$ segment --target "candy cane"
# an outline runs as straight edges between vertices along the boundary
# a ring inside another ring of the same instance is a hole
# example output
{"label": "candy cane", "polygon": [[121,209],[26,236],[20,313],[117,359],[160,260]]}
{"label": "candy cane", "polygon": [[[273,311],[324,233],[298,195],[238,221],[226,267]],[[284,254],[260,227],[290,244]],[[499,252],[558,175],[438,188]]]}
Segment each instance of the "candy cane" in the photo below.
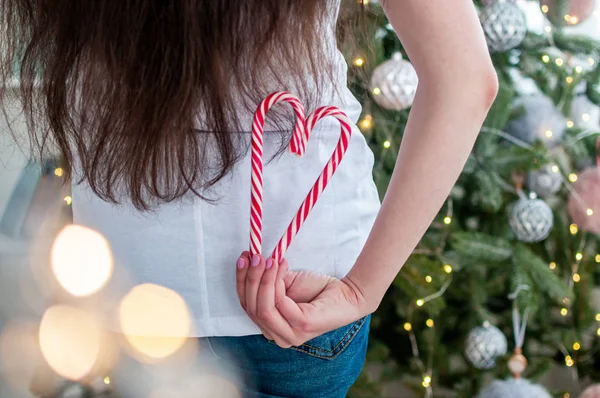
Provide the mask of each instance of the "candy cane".
{"label": "candy cane", "polygon": [[341,128],[340,137],[336,147],[330,159],[310,190],[287,229],[274,250],[272,257],[278,263],[303,224],[333,175],[346,152],[349,144],[351,133],[351,123],[346,114],[337,108],[330,106],[326,106],[318,109],[308,117],[306,122],[307,126],[306,132],[308,137],[318,121],[323,118],[329,116],[335,117],[340,122]]}
{"label": "candy cane", "polygon": [[292,106],[296,116],[296,122],[290,146],[291,151],[300,155],[304,153],[302,147],[302,138],[305,134],[305,114],[303,106],[298,98],[286,92],[275,92],[266,97],[259,105],[253,119],[251,161],[252,165],[251,169],[251,205],[250,252],[253,254],[260,254],[262,247],[262,204],[263,200],[262,196],[263,178],[263,134],[266,114],[271,107],[275,104],[282,101],[288,102]]}
{"label": "candy cane", "polygon": [[[271,256],[275,261],[279,262],[311,210],[333,175],[342,159],[348,147],[351,134],[351,123],[346,114],[337,108],[330,106],[325,106],[318,109],[307,118],[305,128],[296,125],[289,149],[301,156],[305,151],[308,138],[312,130],[319,120],[325,117],[330,116],[337,118],[341,126],[340,138],[330,159],[310,190],[284,234],[278,243]],[[262,128],[264,124],[265,107],[261,104],[255,116],[255,121],[253,131],[251,217],[251,254],[260,254],[262,242]],[[297,124],[304,121],[298,116]]]}

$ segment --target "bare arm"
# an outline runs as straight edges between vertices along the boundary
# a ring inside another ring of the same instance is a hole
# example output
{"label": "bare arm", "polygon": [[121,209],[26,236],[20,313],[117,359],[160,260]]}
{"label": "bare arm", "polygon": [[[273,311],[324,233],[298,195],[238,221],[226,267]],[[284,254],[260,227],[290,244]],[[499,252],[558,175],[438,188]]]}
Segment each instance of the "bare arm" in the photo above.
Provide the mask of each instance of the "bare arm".
{"label": "bare arm", "polygon": [[367,241],[356,263],[345,279],[355,286],[363,295],[372,311],[377,308],[384,294],[442,206],[462,170],[497,91],[497,78],[491,62],[479,20],[471,0],[438,1],[430,0],[387,0],[381,4],[416,69],[419,79],[419,84],[401,145],[394,171],[380,211]]}

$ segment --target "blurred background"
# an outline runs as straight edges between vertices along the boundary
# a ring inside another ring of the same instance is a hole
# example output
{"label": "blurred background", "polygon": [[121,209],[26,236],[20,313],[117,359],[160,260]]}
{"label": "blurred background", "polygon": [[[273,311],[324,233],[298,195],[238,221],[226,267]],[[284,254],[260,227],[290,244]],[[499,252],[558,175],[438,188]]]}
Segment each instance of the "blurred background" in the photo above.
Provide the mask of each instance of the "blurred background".
{"label": "blurred background", "polygon": [[[373,319],[367,363],[350,397],[600,397],[600,350],[600,179],[598,137],[600,130],[600,2],[593,0],[489,0],[475,2],[499,78],[501,88],[465,169],[442,210],[396,280]],[[176,293],[157,285],[141,285],[121,294],[105,291],[104,285],[120,271],[113,262],[108,241],[94,231],[71,224],[69,183],[65,184],[60,158],[32,162],[8,133],[8,124],[25,139],[26,132],[17,103],[0,122],[0,397],[119,397],[119,388],[139,397],[240,397],[240,392],[224,378],[206,375],[194,360],[201,345],[185,338],[190,323],[186,304]],[[349,64],[349,85],[364,106],[359,126],[375,153],[374,177],[383,198],[394,164],[419,79],[376,0],[362,0],[366,11],[367,34],[353,48],[343,48]],[[115,322],[122,333],[116,335],[98,327],[105,322]],[[348,0],[342,19],[359,10],[356,0]],[[115,319],[103,319],[106,308],[114,311]]]}

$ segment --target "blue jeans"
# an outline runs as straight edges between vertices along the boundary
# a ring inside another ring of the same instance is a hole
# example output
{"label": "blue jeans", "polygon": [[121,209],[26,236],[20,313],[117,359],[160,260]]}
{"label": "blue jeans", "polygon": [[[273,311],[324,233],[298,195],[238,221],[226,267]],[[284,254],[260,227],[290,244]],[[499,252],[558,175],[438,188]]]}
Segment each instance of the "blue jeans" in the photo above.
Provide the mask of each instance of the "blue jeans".
{"label": "blue jeans", "polygon": [[215,337],[203,338],[217,356],[226,360],[225,366],[241,375],[243,385],[237,387],[243,392],[243,398],[273,398],[277,397],[328,398],[343,398],[359,376],[365,360],[371,315],[350,324],[334,330],[312,339],[300,346],[283,349],[261,335],[255,335],[239,337]]}
{"label": "blue jeans", "polygon": [[235,337],[206,337],[189,340],[197,348],[193,350],[180,349],[177,353],[163,361],[153,364],[144,364],[124,354],[111,377],[118,398],[188,398],[209,397],[228,398],[232,397],[253,398],[343,398],[360,374],[365,360],[371,316],[367,315],[357,321],[314,338],[299,346],[283,349],[262,335],[254,335]]}

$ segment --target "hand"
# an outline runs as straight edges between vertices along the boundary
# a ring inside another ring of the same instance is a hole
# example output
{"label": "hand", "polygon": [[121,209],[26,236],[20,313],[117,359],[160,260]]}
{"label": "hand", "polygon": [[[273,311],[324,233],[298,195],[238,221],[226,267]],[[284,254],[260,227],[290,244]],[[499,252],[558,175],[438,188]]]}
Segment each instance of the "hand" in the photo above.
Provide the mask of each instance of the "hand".
{"label": "hand", "polygon": [[333,277],[308,271],[288,271],[288,263],[284,258],[278,265],[271,259],[266,260],[261,256],[251,257],[249,252],[244,252],[238,261],[236,281],[237,291],[241,306],[247,313],[254,323],[258,325],[265,337],[276,342],[280,347],[287,348],[299,345],[317,336],[355,321],[370,313],[369,306],[365,299],[354,283],[347,278],[338,279]]}

